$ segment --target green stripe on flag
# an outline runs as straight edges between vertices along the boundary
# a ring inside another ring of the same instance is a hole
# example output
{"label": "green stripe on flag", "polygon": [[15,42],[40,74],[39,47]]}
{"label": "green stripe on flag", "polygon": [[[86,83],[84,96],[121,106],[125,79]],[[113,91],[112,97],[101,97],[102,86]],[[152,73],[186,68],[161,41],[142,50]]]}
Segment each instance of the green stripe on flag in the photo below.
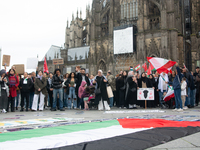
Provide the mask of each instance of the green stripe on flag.
{"label": "green stripe on flag", "polygon": [[55,127],[45,128],[39,129],[35,129],[23,131],[19,131],[13,132],[4,133],[0,134],[0,142],[11,141],[13,141],[28,138],[38,137],[54,135],[61,134],[76,132],[80,131],[96,129],[100,128],[104,128],[116,125],[119,125],[119,122],[116,120],[111,120],[113,121],[109,121],[97,122],[87,123],[72,125],[63,126]]}

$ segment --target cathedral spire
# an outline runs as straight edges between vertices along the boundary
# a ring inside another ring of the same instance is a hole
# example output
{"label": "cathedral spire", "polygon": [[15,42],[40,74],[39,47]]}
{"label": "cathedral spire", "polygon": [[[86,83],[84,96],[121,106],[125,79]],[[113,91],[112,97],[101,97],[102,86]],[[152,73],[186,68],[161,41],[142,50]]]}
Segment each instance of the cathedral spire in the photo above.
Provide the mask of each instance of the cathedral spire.
{"label": "cathedral spire", "polygon": [[74,21],[74,13],[72,13],[72,21]]}
{"label": "cathedral spire", "polygon": [[79,15],[78,11],[78,7],[77,10],[77,19],[78,17],[78,13]]}
{"label": "cathedral spire", "polygon": [[82,10],[80,10],[80,19],[82,19]]}
{"label": "cathedral spire", "polygon": [[67,29],[68,27],[69,22],[67,18]]}

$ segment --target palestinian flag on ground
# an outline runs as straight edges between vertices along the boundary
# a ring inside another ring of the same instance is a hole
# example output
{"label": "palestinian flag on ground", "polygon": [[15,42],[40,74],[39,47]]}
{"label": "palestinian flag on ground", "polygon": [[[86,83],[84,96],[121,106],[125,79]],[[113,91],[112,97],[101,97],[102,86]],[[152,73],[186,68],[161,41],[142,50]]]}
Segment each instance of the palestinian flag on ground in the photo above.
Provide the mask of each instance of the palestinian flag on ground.
{"label": "palestinian flag on ground", "polygon": [[160,75],[162,72],[168,73],[171,72],[172,67],[176,64],[176,62],[161,58],[155,57],[147,57],[147,59],[153,66],[157,71]]}
{"label": "palestinian flag on ground", "polygon": [[4,133],[0,134],[0,149],[11,150],[16,149],[25,150],[46,149],[63,150],[61,149],[74,150],[113,150],[117,150],[144,149],[152,147],[161,144],[161,141],[169,142],[169,141],[189,135],[200,131],[200,122],[176,121],[172,121],[160,119],[120,119],[116,120],[99,122],[95,122],[80,124],[63,126],[47,128],[13,132]]}

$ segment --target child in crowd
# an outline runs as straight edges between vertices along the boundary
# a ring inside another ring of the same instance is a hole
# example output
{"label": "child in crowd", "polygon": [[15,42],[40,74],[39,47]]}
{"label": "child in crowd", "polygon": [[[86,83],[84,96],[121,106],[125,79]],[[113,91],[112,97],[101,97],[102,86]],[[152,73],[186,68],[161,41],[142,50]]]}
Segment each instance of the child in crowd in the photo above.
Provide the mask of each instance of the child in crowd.
{"label": "child in crowd", "polygon": [[82,96],[81,97],[84,101],[84,107],[85,109],[83,110],[89,110],[88,103],[90,102],[88,101],[90,94],[90,90],[88,86],[84,88],[86,89],[84,90]]}
{"label": "child in crowd", "polygon": [[78,92],[78,96],[80,99],[80,103],[79,104],[83,103],[82,95],[85,89],[85,88],[87,85],[86,81],[82,81],[81,83],[81,87],[80,85]]}
{"label": "child in crowd", "polygon": [[187,84],[186,79],[184,76],[181,82],[181,93],[182,105],[184,110],[188,109],[187,105],[186,107],[185,104],[187,93]]}

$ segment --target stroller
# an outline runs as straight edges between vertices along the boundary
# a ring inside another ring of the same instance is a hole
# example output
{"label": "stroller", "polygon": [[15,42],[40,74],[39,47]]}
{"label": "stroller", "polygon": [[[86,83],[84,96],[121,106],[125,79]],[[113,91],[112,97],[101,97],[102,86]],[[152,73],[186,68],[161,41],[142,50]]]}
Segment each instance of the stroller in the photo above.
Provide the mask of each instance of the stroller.
{"label": "stroller", "polygon": [[90,109],[94,108],[97,109],[98,108],[97,105],[98,105],[95,101],[95,86],[90,86],[90,95],[92,96],[89,97],[89,101],[88,105]]}
{"label": "stroller", "polygon": [[160,103],[160,108],[163,109],[169,109],[169,105],[163,100],[161,100]]}

